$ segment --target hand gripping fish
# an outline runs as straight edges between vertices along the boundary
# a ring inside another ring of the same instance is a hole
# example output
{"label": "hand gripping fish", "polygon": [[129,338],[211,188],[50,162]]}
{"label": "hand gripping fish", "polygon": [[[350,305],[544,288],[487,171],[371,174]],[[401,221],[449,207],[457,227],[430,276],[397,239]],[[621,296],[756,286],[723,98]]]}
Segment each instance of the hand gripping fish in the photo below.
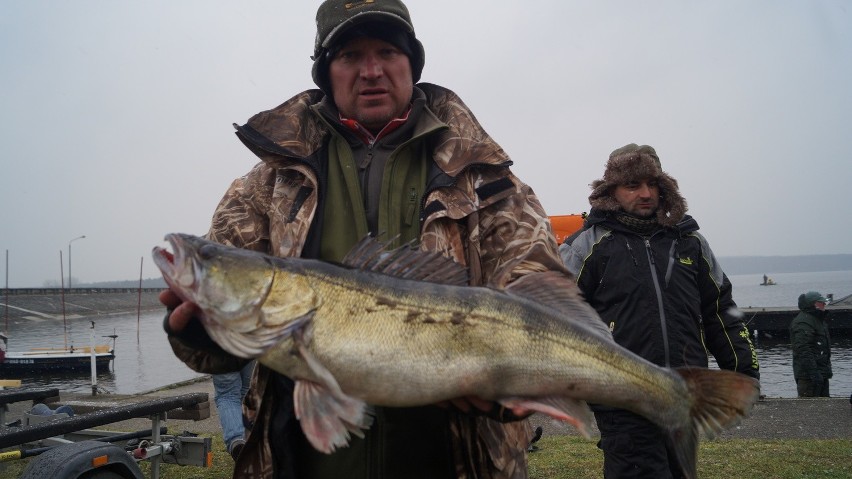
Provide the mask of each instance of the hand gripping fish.
{"label": "hand gripping fish", "polygon": [[539,412],[574,425],[587,436],[592,417],[588,402],[626,409],[642,415],[668,431],[686,476],[695,477],[698,440],[702,432],[711,437],[746,416],[759,395],[759,382],[739,373],[701,368],[666,369],[652,364],[616,344],[598,315],[582,298],[573,280],[556,271],[526,275],[503,289],[467,286],[467,270],[445,257],[406,246],[390,251],[374,239],[365,239],[338,265],[314,260],[275,257],[214,243],[185,233],[166,235],[174,253],[156,247],[152,257],[174,293],[200,306],[202,322],[210,337],[231,355],[253,359],[295,380],[294,411],[307,438],[316,449],[327,453],[348,444],[350,433],[361,436],[371,423],[369,405],[393,407],[418,406],[473,395],[496,402],[520,414]]}

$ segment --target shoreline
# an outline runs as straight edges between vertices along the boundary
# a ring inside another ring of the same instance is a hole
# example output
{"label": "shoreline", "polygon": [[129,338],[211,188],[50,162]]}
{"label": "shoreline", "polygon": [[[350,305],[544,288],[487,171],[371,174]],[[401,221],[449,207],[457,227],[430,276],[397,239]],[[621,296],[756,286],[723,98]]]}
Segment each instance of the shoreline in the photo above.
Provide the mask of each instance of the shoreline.
{"label": "shoreline", "polygon": [[[826,398],[763,398],[756,403],[750,415],[735,426],[719,434],[715,440],[738,439],[778,440],[800,439],[805,440],[837,439],[852,440],[852,407],[847,396]],[[101,403],[105,405],[126,402],[138,402],[199,392],[208,394],[209,416],[201,420],[179,419],[167,419],[166,425],[175,430],[186,430],[201,434],[214,434],[222,432],[214,399],[214,390],[211,377],[207,375],[140,393],[127,395],[111,394],[94,396],[76,393],[60,393],[60,400],[50,406],[55,409],[59,404],[86,404]],[[529,420],[533,428],[541,425],[545,435],[575,436],[582,437],[576,429],[569,425],[535,413]],[[150,419],[138,418],[102,426],[106,429],[135,430],[150,427]],[[22,416],[32,405],[27,401],[9,404],[9,421]],[[593,423],[592,435],[599,434]]]}

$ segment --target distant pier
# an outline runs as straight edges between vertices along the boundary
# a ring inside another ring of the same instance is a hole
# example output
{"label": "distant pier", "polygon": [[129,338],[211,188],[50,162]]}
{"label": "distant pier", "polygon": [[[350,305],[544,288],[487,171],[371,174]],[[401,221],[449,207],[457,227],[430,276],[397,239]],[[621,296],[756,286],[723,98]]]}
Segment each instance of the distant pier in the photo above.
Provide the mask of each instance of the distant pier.
{"label": "distant pier", "polygon": [[[744,316],[744,320],[752,334],[768,333],[775,337],[787,335],[791,321],[800,312],[798,308],[782,307],[750,307],[740,309]],[[825,308],[830,314],[829,329],[831,335],[841,337],[852,336],[852,294],[832,303]]]}
{"label": "distant pier", "polygon": [[5,319],[13,323],[28,320],[61,320],[65,317],[74,318],[119,314],[141,311],[160,310],[165,311],[165,307],[159,302],[158,297],[163,288],[99,288],[72,288],[63,290],[59,288],[11,288],[0,290],[0,323]]}

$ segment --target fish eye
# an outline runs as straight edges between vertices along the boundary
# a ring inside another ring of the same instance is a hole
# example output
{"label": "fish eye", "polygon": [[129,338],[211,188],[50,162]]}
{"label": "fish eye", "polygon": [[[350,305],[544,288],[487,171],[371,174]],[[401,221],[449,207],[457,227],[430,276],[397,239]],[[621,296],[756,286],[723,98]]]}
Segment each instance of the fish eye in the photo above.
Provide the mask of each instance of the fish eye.
{"label": "fish eye", "polygon": [[217,248],[215,245],[203,245],[199,250],[199,256],[205,260],[209,260],[215,257]]}

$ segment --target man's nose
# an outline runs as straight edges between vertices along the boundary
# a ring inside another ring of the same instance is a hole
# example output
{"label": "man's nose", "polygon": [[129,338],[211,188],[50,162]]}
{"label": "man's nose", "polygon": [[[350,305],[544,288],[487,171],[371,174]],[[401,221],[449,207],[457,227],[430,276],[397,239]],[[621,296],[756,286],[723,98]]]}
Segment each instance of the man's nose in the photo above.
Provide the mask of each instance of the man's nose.
{"label": "man's nose", "polygon": [[637,188],[637,192],[640,197],[648,197],[651,195],[651,191],[650,187],[646,183],[643,183]]}
{"label": "man's nose", "polygon": [[367,55],[364,59],[360,71],[360,75],[365,78],[377,78],[382,76],[383,72],[382,68],[381,63],[378,58],[372,55]]}

